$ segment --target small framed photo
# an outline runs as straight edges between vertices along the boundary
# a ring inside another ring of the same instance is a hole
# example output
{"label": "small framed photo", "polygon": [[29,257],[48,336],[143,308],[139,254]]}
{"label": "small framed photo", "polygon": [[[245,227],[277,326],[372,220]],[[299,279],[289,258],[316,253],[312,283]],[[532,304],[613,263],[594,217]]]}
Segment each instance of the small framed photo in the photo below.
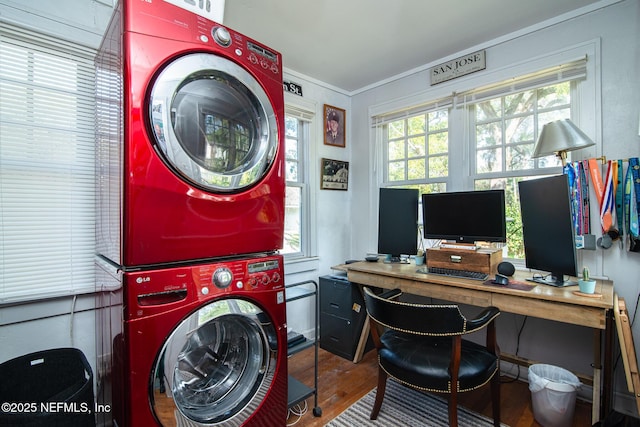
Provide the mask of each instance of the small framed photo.
{"label": "small framed photo", "polygon": [[346,146],[345,135],[345,124],[346,114],[345,110],[325,104],[324,107],[325,129],[324,144],[343,148]]}
{"label": "small framed photo", "polygon": [[348,174],[349,162],[322,158],[321,175],[321,189],[336,190],[348,190],[348,180],[349,172]]}

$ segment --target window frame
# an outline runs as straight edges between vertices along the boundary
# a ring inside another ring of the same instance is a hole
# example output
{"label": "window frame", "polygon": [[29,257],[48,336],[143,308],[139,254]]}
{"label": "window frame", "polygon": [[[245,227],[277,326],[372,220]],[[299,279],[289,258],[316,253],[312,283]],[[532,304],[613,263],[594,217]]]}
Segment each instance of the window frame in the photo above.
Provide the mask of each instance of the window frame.
{"label": "window frame", "polygon": [[[380,125],[382,136],[383,178],[382,187],[399,187],[430,185],[442,185],[446,188],[450,175],[447,168],[447,175],[435,177],[430,177],[430,160],[445,158],[448,166],[450,156],[449,121],[450,110],[447,106],[440,108],[435,108],[413,113],[404,117],[393,120]],[[447,132],[447,152],[430,153],[429,148],[429,137],[433,135],[441,134]],[[429,129],[429,116],[433,113],[438,113],[441,112],[446,112],[447,116],[447,125],[446,129]],[[414,160],[424,160],[424,166],[425,174],[424,178],[411,179],[409,176],[409,163]],[[417,137],[424,137],[424,155],[418,156],[410,156],[409,149],[410,140]],[[404,179],[389,181],[390,167],[392,163],[404,163]],[[425,123],[425,127],[424,132],[418,133],[410,133],[409,121],[424,115]],[[389,138],[389,126],[393,123],[400,121],[401,119],[404,123],[404,130],[402,136],[394,138]],[[403,156],[393,159],[389,159],[390,144],[393,142],[400,142],[404,145]]]}
{"label": "window frame", "polygon": [[[296,263],[296,266],[288,269],[289,272],[298,272],[314,269],[318,259],[317,250],[317,234],[316,229],[317,221],[315,192],[311,190],[318,182],[315,177],[320,173],[315,165],[317,158],[314,135],[317,135],[317,124],[316,105],[303,99],[296,99],[290,94],[285,92],[285,117],[295,117],[298,121],[299,133],[298,160],[298,181],[286,181],[286,186],[300,189],[301,193],[300,244],[300,252],[284,253],[285,263],[291,266]],[[308,261],[314,262],[314,264],[307,266]]]}
{"label": "window frame", "polygon": [[[575,62],[581,62],[585,75],[571,92],[572,106],[571,119],[596,142],[596,146],[581,150],[574,158],[586,158],[599,155],[602,150],[601,143],[601,91],[599,82],[600,76],[600,38],[588,41],[520,62],[506,65],[471,75],[432,87],[414,95],[385,102],[369,108],[372,129],[371,136],[376,152],[376,178],[377,186],[370,189],[371,207],[370,222],[372,229],[377,226],[376,212],[378,187],[389,186],[391,183],[385,181],[384,134],[379,123],[384,121],[379,118],[389,116],[398,117],[405,111],[415,111],[416,106],[429,104],[430,100],[445,99],[448,93],[454,100],[449,117],[449,171],[467,171],[467,173],[450,173],[446,191],[472,191],[477,177],[475,173],[475,149],[474,142],[470,135],[471,130],[469,112],[465,107],[463,95],[467,92],[472,92],[502,84],[511,78],[515,87],[521,82],[512,76],[538,77],[539,70],[548,70],[554,67],[562,68]],[[541,175],[561,173],[562,168],[542,168],[537,174]],[[531,170],[517,172],[508,176],[519,175],[531,176]],[[375,248],[375,239],[371,238],[368,244],[371,249]],[[406,186],[407,182],[393,182],[394,185]]]}

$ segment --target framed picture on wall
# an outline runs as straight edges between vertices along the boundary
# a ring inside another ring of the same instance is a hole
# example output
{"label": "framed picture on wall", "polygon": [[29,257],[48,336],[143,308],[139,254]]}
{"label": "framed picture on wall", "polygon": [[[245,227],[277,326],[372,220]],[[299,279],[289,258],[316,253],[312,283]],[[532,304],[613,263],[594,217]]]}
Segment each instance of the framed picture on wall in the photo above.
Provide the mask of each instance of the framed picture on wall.
{"label": "framed picture on wall", "polygon": [[348,162],[323,158],[321,168],[321,189],[336,190],[348,190],[348,172],[349,164]]}
{"label": "framed picture on wall", "polygon": [[327,145],[339,147],[346,147],[345,134],[345,124],[346,114],[345,110],[325,104],[324,107],[325,131],[324,144]]}

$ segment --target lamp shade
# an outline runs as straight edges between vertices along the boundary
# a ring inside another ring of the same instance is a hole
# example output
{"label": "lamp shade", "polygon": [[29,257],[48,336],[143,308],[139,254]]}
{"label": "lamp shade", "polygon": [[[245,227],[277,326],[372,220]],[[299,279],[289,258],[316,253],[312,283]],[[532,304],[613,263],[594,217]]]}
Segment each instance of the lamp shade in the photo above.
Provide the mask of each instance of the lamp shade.
{"label": "lamp shade", "polygon": [[550,122],[544,125],[536,144],[532,157],[535,158],[547,156],[584,148],[594,145],[596,144],[572,122],[568,118]]}

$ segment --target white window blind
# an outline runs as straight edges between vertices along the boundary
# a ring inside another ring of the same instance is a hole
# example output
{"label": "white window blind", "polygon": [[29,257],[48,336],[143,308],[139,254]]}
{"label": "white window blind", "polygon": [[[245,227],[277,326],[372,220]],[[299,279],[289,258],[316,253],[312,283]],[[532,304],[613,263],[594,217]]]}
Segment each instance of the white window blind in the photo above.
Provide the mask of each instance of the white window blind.
{"label": "white window blind", "polygon": [[0,23],[0,304],[90,292],[94,289],[93,258],[94,254],[94,187],[94,83],[93,50],[42,34]]}
{"label": "white window blind", "polygon": [[286,104],[285,109],[285,114],[306,122],[311,122],[315,116],[314,112],[301,107],[288,104]]}
{"label": "white window blind", "polygon": [[586,78],[587,70],[587,57],[577,59],[563,64],[526,75],[520,76],[504,81],[455,94],[456,105],[475,103],[515,93],[538,88],[568,81],[576,81]]}
{"label": "white window blind", "polygon": [[397,120],[411,117],[420,114],[450,107],[453,103],[453,99],[450,95],[446,97],[442,98],[406,108],[394,111],[387,112],[372,116],[372,127],[376,127],[388,124]]}

